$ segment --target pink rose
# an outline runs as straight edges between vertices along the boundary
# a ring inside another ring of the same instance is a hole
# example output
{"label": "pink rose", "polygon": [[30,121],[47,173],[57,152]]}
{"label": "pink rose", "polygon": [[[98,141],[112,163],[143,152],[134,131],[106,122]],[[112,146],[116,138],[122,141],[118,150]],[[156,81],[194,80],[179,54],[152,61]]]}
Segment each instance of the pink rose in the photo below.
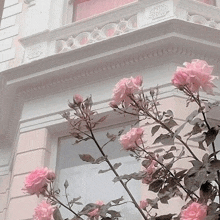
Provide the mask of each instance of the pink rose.
{"label": "pink rose", "polygon": [[204,220],[206,218],[207,212],[207,206],[205,205],[200,204],[195,202],[192,203],[185,209],[181,212],[181,216],[180,220]]}
{"label": "pink rose", "polygon": [[148,204],[147,200],[144,200],[140,201],[140,207],[141,209],[145,209],[149,204]]}
{"label": "pink rose", "polygon": [[75,95],[74,95],[73,99],[76,104],[82,103],[83,101],[83,97],[81,95],[77,94]]}
{"label": "pink rose", "polygon": [[99,216],[99,209],[97,207],[96,209],[88,213],[89,216],[91,217],[95,217]]}
{"label": "pink rose", "polygon": [[115,86],[114,90],[113,91],[113,95],[112,102],[110,102],[110,106],[118,105],[122,103],[123,102],[127,108],[132,101],[129,96],[130,95],[140,91],[140,87],[142,84],[142,78],[141,76],[137,76],[136,78],[131,77],[129,78],[124,78],[119,81]]}
{"label": "pink rose", "polygon": [[26,177],[25,182],[25,186],[23,190],[27,191],[30,195],[35,194],[39,197],[39,194],[43,192],[47,186],[47,184],[55,179],[55,173],[47,168],[46,166],[45,168],[43,168],[37,169],[33,171]]}
{"label": "pink rose", "polygon": [[144,130],[141,128],[132,128],[130,131],[123,135],[121,135],[120,140],[119,138],[120,143],[122,146],[124,150],[135,150],[142,142],[141,138],[143,134]]}
{"label": "pink rose", "polygon": [[45,201],[41,201],[43,202],[39,204],[35,209],[34,220],[54,220],[53,215],[53,213],[55,209],[51,204]]}
{"label": "pink rose", "polygon": [[193,59],[191,63],[185,62],[183,65],[186,67],[177,67],[177,69],[172,79],[172,84],[178,88],[180,89],[185,86],[187,86],[190,90],[190,91],[194,93],[199,91],[200,87],[201,88],[208,94],[213,94],[213,87],[216,87],[215,86],[212,81],[213,79],[217,78],[216,76],[212,76],[211,74],[213,70],[213,66],[209,66],[206,61],[197,59]]}
{"label": "pink rose", "polygon": [[155,165],[156,167],[157,163],[155,160],[152,160],[151,164],[149,165],[145,171],[146,171],[146,176],[142,179],[142,183],[146,184],[150,184],[151,183],[153,179],[152,176],[153,174],[156,170]]}
{"label": "pink rose", "polygon": [[104,205],[104,202],[99,200],[100,201],[96,201],[96,204],[100,206]]}
{"label": "pink rose", "polygon": [[185,86],[187,84],[187,80],[188,76],[184,71],[185,68],[177,67],[177,69],[172,79],[172,84],[178,88],[181,89],[181,87]]}

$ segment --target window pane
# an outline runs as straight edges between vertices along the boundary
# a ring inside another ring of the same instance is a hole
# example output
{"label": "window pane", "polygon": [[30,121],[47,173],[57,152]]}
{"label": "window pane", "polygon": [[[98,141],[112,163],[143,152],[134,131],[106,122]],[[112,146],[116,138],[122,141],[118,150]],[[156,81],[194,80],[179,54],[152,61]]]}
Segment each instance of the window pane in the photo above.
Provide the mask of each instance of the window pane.
{"label": "window pane", "polygon": [[138,0],[76,0],[74,4],[74,21],[78,21],[82,19],[97,15],[104,12],[111,10],[129,3],[137,1]]}
{"label": "window pane", "polygon": [[[105,203],[123,196],[127,200],[131,201],[119,182],[115,183],[111,182],[115,177],[112,171],[107,172],[102,174],[98,174],[98,171],[108,169],[108,165],[104,162],[98,165],[86,163],[79,158],[78,154],[91,154],[95,159],[101,156],[97,148],[92,141],[81,142],[73,146],[74,140],[72,137],[66,137],[60,139],[58,150],[57,167],[56,171],[57,173],[58,186],[61,190],[61,200],[66,203],[63,184],[67,178],[69,184],[68,191],[70,195],[70,199],[82,196],[81,201],[84,205],[88,203],[94,203],[98,200],[101,200]],[[122,166],[117,169],[117,170],[120,175],[125,174],[129,174],[133,172],[138,172],[140,169],[140,164],[132,157],[130,157],[128,152],[122,151],[118,141],[117,140],[105,146],[104,150],[113,164],[115,163],[122,162]],[[115,208],[115,210],[120,210],[123,215],[122,219],[130,220],[141,219],[139,214],[131,203]],[[139,203],[141,195],[141,182],[134,180],[129,182],[128,186],[134,195],[138,203]],[[106,131],[102,131],[96,132],[96,137],[102,145],[106,142]],[[66,210],[62,209],[60,210],[64,217],[71,217]],[[113,129],[107,131],[116,134],[121,128]],[[79,211],[84,207],[82,206],[75,206],[74,210]]]}

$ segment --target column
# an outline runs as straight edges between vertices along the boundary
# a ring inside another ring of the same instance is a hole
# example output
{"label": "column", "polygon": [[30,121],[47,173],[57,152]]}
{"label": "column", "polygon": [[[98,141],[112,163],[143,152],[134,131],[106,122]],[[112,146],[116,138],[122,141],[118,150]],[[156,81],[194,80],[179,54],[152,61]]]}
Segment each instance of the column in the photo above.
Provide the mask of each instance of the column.
{"label": "column", "polygon": [[40,200],[36,195],[29,195],[23,192],[22,189],[24,186],[24,180],[28,173],[37,168],[48,166],[48,162],[50,157],[49,141],[49,137],[48,130],[45,128],[36,130],[21,134],[19,138],[17,149],[15,156],[13,168],[12,172],[11,185],[9,195],[9,200],[6,218],[6,220],[15,220],[32,219],[34,212],[35,207],[36,207]]}

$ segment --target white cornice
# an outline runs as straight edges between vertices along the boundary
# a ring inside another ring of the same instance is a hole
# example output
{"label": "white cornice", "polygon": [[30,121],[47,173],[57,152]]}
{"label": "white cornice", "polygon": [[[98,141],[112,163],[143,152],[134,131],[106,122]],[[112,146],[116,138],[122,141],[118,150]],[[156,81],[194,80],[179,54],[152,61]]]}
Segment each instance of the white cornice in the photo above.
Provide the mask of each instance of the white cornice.
{"label": "white cornice", "polygon": [[[57,77],[51,79],[49,78],[43,83],[35,83],[34,87],[32,83],[29,87],[28,85],[22,87],[19,91],[20,96],[24,96],[28,99],[35,95],[39,92],[41,93],[45,90],[49,91],[50,89],[54,88],[58,89],[57,86],[62,84],[66,89],[70,83],[72,87],[77,81],[77,84],[82,83],[86,83],[85,79],[94,78],[97,76],[109,77],[107,71],[111,71],[115,72],[117,68],[118,69],[122,69],[128,66],[140,65],[142,61],[146,62],[150,61],[150,66],[155,65],[155,62],[158,62],[159,58],[163,57],[173,60],[173,56],[178,56],[178,59],[183,56],[189,59],[197,57],[198,58],[208,60],[206,61],[213,64],[217,64],[220,58],[212,57],[207,54],[205,55],[201,53],[196,53],[188,47],[181,46],[170,46],[164,45],[164,47],[161,46],[159,49],[152,50],[149,52],[144,51],[144,52],[135,53],[131,56],[124,57],[123,59],[115,59],[112,61],[107,62],[98,60],[94,61],[96,63],[90,68],[86,68],[86,69],[82,67],[82,70],[72,71],[71,74],[65,74],[67,75],[62,74],[62,68],[58,69],[60,70],[60,76],[55,76]],[[71,65],[67,67],[66,68],[71,67]],[[58,71],[57,69],[53,71]],[[48,93],[47,91],[43,93]]]}
{"label": "white cornice", "polygon": [[17,85],[22,85],[23,83],[32,82],[40,79],[53,72],[53,76],[58,75],[60,71],[68,72],[68,68],[76,70],[81,69],[80,65],[85,67],[85,63],[89,65],[92,62],[109,59],[110,57],[118,58],[125,55],[149,51],[162,49],[166,45],[172,45],[175,47],[191,47],[192,54],[198,48],[204,51],[200,52],[214,57],[218,62],[220,51],[220,31],[207,27],[186,22],[176,19],[172,19],[143,29],[113,38],[97,43],[100,45],[93,44],[64,53],[58,54],[37,60],[27,64],[2,72],[8,81],[8,86]]}

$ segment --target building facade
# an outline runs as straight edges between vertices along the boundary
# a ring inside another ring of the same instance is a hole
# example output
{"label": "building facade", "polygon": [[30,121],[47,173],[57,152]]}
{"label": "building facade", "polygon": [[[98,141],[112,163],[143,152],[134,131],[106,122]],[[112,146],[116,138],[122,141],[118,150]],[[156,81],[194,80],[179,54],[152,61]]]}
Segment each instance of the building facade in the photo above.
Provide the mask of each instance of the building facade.
{"label": "building facade", "polygon": [[[5,0],[0,30],[0,197],[0,220],[32,220],[34,209],[41,199],[34,196],[26,195],[22,190],[25,177],[29,172],[38,167],[48,167],[59,172],[63,169],[62,175],[58,173],[61,185],[66,177],[65,172],[73,172],[73,163],[62,163],[72,150],[61,150],[67,146],[69,130],[67,123],[60,115],[65,111],[69,111],[67,103],[72,100],[73,94],[81,94],[84,98],[92,94],[95,109],[101,114],[107,113],[111,115],[101,130],[119,128],[130,124],[135,118],[124,118],[114,115],[108,105],[114,85],[123,77],[142,75],[144,80],[144,87],[148,89],[155,85],[160,85],[160,97],[163,107],[174,111],[176,119],[181,121],[194,107],[188,108],[181,113],[180,109],[185,108],[185,101],[181,94],[171,86],[170,80],[176,68],[186,61],[194,59],[202,59],[215,66],[214,75],[219,75],[220,62],[220,0],[132,0],[113,0],[107,5],[100,0]],[[219,110],[208,116],[215,122],[219,114]],[[215,89],[216,96],[212,100],[219,100],[219,90]],[[145,190],[137,191],[138,198],[142,196]],[[77,178],[83,180],[82,171]],[[201,158],[203,154],[198,150],[198,154]],[[124,162],[130,163],[125,156]],[[216,82],[216,86],[220,86],[220,82]],[[168,205],[165,210],[172,209]],[[69,178],[74,182],[74,176]],[[149,134],[148,140],[152,139]]]}

